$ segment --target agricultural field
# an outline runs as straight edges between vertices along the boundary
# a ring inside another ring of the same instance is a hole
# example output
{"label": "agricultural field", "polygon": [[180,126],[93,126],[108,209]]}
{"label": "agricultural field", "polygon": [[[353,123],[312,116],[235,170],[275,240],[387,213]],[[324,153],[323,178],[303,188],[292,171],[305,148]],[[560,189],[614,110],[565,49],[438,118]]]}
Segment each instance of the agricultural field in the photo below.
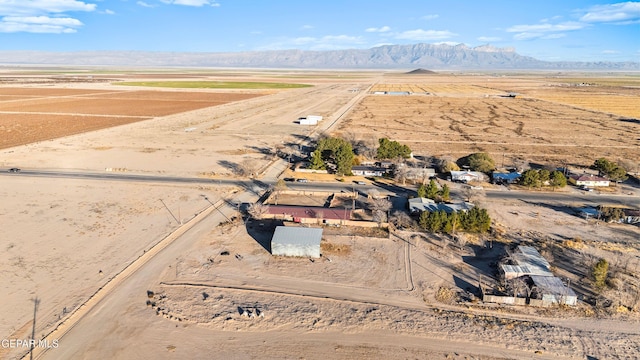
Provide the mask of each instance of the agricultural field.
{"label": "agricultural field", "polygon": [[261,94],[160,91],[114,91],[83,89],[49,88],[25,88],[0,88],[0,148],[6,148],[126,124],[150,119],[154,117],[164,116],[253,98]]}
{"label": "agricultural field", "polygon": [[[637,119],[640,115],[640,89],[632,86],[560,86],[551,83],[544,78],[512,78],[477,76],[448,76],[449,84],[440,76],[419,76],[414,84],[407,84],[407,76],[403,75],[374,86],[379,91],[409,91],[416,88],[428,91],[431,95],[390,96],[386,95],[369,95],[342,122],[339,133],[366,140],[387,137],[408,144],[417,155],[450,156],[457,158],[473,152],[486,151],[493,155],[499,165],[509,166],[515,160],[588,165],[600,157],[631,160],[640,158],[640,123]],[[505,96],[510,92],[518,93],[515,98]]]}

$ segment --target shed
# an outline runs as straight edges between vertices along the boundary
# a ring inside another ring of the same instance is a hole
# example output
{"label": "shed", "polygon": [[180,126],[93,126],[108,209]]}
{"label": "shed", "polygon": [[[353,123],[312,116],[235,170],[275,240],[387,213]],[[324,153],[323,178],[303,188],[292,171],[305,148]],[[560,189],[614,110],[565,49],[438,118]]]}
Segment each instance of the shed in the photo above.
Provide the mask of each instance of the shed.
{"label": "shed", "polygon": [[577,186],[603,187],[609,187],[610,183],[609,179],[604,178],[593,175],[587,174],[583,174],[579,175],[574,175],[570,176],[569,181]]}
{"label": "shed", "polygon": [[271,243],[271,251],[272,255],[281,256],[305,257],[320,258],[320,246],[323,229],[319,228],[292,227],[278,226],[275,230]]}
{"label": "shed", "polygon": [[530,275],[531,278],[536,286],[537,292],[542,301],[544,306],[555,304],[563,304],[573,306],[575,306],[577,302],[577,297],[574,291],[570,288],[564,285],[560,279],[556,277],[546,276]]}
{"label": "shed", "polygon": [[480,172],[468,171],[451,171],[451,180],[454,181],[468,182],[475,181],[480,181],[484,180],[485,176],[484,174]]}

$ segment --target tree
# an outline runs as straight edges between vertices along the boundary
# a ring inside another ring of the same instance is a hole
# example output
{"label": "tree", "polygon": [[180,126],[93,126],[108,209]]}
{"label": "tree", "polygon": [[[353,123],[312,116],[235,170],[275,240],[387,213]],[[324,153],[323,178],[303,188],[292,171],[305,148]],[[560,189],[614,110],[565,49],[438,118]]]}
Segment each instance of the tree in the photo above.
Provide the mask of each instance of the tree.
{"label": "tree", "polygon": [[460,167],[451,159],[447,157],[440,159],[438,165],[440,172],[444,172],[442,173],[453,171],[459,171]]}
{"label": "tree", "polygon": [[379,145],[376,157],[379,159],[393,159],[401,157],[402,158],[409,158],[411,153],[411,149],[407,145],[403,145],[396,141],[391,141],[387,138],[380,138],[379,141]]}
{"label": "tree", "polygon": [[520,179],[520,183],[525,186],[529,187],[529,189],[532,187],[537,187],[540,182],[540,175],[538,171],[534,169],[527,169],[522,175]]}
{"label": "tree", "polygon": [[450,198],[450,189],[448,185],[446,184],[444,184],[440,192],[440,197],[441,197],[443,201],[448,201]]}
{"label": "tree", "polygon": [[592,268],[592,275],[594,282],[595,287],[600,290],[602,290],[606,284],[607,278],[609,265],[605,258],[601,258]]}
{"label": "tree", "polygon": [[541,169],[538,171],[539,175],[539,187],[541,187],[549,183],[550,179],[550,171],[546,169]]}
{"label": "tree", "polygon": [[621,181],[625,181],[628,177],[626,176],[627,170],[616,163],[610,161],[605,158],[598,158],[594,163],[593,168],[599,171],[599,175],[605,175],[612,181],[618,182]]}
{"label": "tree", "polygon": [[551,172],[550,184],[554,190],[559,187],[562,188],[566,186],[567,184],[567,180],[563,173],[560,171],[555,171]]}
{"label": "tree", "polygon": [[471,170],[480,172],[489,173],[495,169],[495,163],[488,153],[484,152],[475,153],[461,159],[460,160],[461,164],[468,165]]}
{"label": "tree", "polygon": [[417,197],[424,198],[427,196],[427,189],[425,185],[426,184],[420,184],[417,190],[417,194],[419,196]]}
{"label": "tree", "polygon": [[387,217],[387,212],[391,209],[392,205],[391,201],[385,198],[372,198],[369,202],[369,207],[372,211],[374,221],[380,223],[386,221]]}
{"label": "tree", "polygon": [[430,199],[435,199],[438,194],[438,189],[439,191],[437,184],[434,179],[431,179],[431,180],[427,186],[426,189],[426,197]]}
{"label": "tree", "polygon": [[402,185],[405,185],[408,175],[408,170],[406,166],[396,166],[394,172],[394,176],[396,181],[402,182]]}
{"label": "tree", "polygon": [[403,211],[398,210],[394,211],[391,217],[390,221],[392,221],[397,228],[408,228],[412,227],[413,221],[411,217],[405,212]]}
{"label": "tree", "polygon": [[257,203],[251,203],[247,209],[248,214],[253,218],[256,219],[261,219],[264,214],[268,213],[269,206],[259,202]]}
{"label": "tree", "polygon": [[275,196],[275,205],[277,205],[279,196],[280,195],[282,191],[286,190],[287,188],[286,182],[282,179],[279,179],[273,187],[273,191]]}
{"label": "tree", "polygon": [[318,145],[314,151],[311,164],[311,169],[326,169],[326,163],[329,162],[335,164],[337,174],[342,175],[350,175],[354,157],[353,150],[349,142],[341,138],[329,137],[319,141]]}

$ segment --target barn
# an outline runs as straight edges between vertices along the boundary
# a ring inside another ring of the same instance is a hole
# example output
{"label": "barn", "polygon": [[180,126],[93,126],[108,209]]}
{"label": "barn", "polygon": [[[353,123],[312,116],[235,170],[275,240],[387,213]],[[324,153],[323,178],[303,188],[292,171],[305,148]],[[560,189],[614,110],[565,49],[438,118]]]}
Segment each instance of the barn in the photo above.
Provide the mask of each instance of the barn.
{"label": "barn", "polygon": [[307,257],[316,258],[320,258],[320,246],[323,229],[319,228],[277,226],[275,230],[271,243],[271,255],[278,256]]}

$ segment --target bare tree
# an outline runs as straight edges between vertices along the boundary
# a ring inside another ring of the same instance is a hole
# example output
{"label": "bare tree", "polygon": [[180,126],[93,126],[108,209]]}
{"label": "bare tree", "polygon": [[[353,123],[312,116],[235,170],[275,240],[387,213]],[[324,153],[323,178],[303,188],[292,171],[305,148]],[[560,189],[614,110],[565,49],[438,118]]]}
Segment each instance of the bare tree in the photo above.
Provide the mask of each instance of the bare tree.
{"label": "bare tree", "polygon": [[385,198],[373,198],[369,200],[369,207],[373,213],[374,221],[381,223],[387,220],[387,212],[391,209],[392,205],[391,201]]}
{"label": "bare tree", "polygon": [[528,285],[523,276],[520,277],[512,279],[507,282],[507,287],[512,293],[514,297],[526,297],[529,293],[528,289]]}
{"label": "bare tree", "polygon": [[247,159],[244,159],[239,165],[238,163],[237,171],[238,175],[243,176],[253,176],[258,169],[258,162],[254,159],[249,159],[251,158]]}
{"label": "bare tree", "polygon": [[272,189],[274,196],[274,202],[276,206],[278,203],[278,199],[282,191],[286,190],[287,188],[286,182],[282,179],[279,179],[276,183],[272,188]]}
{"label": "bare tree", "polygon": [[390,221],[392,221],[397,228],[408,228],[412,227],[413,223],[413,221],[411,217],[405,212],[403,211],[397,210],[395,211],[394,211],[391,217]]}
{"label": "bare tree", "polygon": [[254,203],[250,204],[247,210],[248,213],[252,218],[257,219],[261,219],[264,215],[268,213],[269,207],[270,206],[257,202],[259,203]]}
{"label": "bare tree", "polygon": [[407,177],[408,179],[409,172],[408,168],[405,166],[397,165],[395,168],[394,173],[394,177],[395,181],[402,182],[403,187],[406,183]]}

